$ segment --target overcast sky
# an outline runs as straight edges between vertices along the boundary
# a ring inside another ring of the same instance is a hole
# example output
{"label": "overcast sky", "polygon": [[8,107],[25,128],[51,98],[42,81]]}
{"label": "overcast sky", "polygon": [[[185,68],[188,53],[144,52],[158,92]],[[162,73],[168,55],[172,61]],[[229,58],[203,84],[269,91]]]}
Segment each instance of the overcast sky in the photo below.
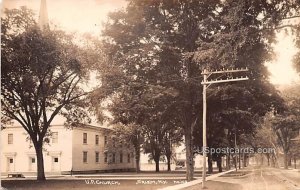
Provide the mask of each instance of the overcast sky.
{"label": "overcast sky", "polygon": [[[49,20],[63,29],[70,31],[75,31],[84,33],[89,32],[96,34],[101,32],[101,24],[106,21],[108,12],[114,11],[122,8],[126,6],[126,0],[47,0],[47,4]],[[2,8],[18,8],[21,6],[26,6],[34,10],[35,13],[38,19],[39,8],[41,0],[2,0]]]}

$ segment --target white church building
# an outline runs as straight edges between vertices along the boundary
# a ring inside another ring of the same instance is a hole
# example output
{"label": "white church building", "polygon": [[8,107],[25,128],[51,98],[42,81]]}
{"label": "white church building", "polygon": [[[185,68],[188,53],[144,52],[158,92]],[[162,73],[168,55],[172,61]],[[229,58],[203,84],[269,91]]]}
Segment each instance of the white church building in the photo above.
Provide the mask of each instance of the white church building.
{"label": "white church building", "polygon": [[[103,127],[87,125],[81,127],[77,127],[72,129],[68,129],[62,125],[51,125],[51,131],[52,135],[48,138],[49,143],[44,143],[44,165],[46,174],[59,174],[82,173],[92,173],[110,171],[130,171],[135,170],[134,153],[132,147],[114,143],[114,147],[108,146],[109,136],[111,129]],[[36,173],[37,163],[35,150],[24,129],[20,126],[9,126],[1,131],[1,175],[6,175],[12,173],[21,173],[25,175],[34,174]]]}

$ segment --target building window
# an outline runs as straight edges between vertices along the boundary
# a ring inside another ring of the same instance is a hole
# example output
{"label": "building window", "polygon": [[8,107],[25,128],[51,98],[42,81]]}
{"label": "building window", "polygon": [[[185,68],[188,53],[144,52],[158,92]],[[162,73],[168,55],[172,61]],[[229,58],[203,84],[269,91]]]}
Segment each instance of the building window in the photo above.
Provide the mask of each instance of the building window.
{"label": "building window", "polygon": [[95,138],[95,144],[98,145],[99,145],[99,135],[96,135]]}
{"label": "building window", "polygon": [[87,163],[87,152],[85,150],[83,153],[83,163]]}
{"label": "building window", "polygon": [[120,153],[120,163],[123,163],[123,153]]}
{"label": "building window", "polygon": [[115,163],[116,161],[116,156],[114,152],[112,155],[112,163]]}
{"label": "building window", "polygon": [[104,143],[106,146],[107,142],[107,136],[104,136]]}
{"label": "building window", "polygon": [[87,144],[87,133],[83,133],[83,144]]}
{"label": "building window", "polygon": [[13,134],[8,134],[8,144],[13,144]]}
{"label": "building window", "polygon": [[58,157],[54,157],[54,162],[57,163],[58,163]]}
{"label": "building window", "polygon": [[58,132],[53,132],[52,135],[52,143],[58,143]]}
{"label": "building window", "polygon": [[9,160],[9,163],[13,163],[13,159],[11,157]]}
{"label": "building window", "polygon": [[104,153],[104,162],[107,163],[108,155],[107,153]]}
{"label": "building window", "polygon": [[98,163],[99,163],[99,152],[96,152],[95,155],[95,162]]}
{"label": "building window", "polygon": [[31,158],[31,163],[35,163],[35,158]]}
{"label": "building window", "polygon": [[130,157],[131,159],[130,154],[129,152],[127,155],[127,160],[129,164],[130,162]]}

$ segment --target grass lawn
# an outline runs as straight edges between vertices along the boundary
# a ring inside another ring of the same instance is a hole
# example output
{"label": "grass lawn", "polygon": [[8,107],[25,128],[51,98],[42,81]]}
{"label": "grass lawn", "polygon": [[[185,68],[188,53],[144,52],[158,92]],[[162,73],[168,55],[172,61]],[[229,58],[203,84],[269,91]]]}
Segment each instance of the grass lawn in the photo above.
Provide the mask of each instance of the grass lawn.
{"label": "grass lawn", "polygon": [[44,182],[40,182],[33,180],[6,180],[2,181],[2,186],[10,190],[13,189],[19,189],[17,190],[26,189],[34,190],[47,189],[51,190],[56,189],[60,189],[64,190],[73,189],[83,189],[118,190],[132,190],[136,189],[141,190],[152,190],[185,182],[185,180],[153,180],[149,179],[145,180],[111,180],[99,179],[83,180],[79,179],[75,180],[55,179],[50,179]]}

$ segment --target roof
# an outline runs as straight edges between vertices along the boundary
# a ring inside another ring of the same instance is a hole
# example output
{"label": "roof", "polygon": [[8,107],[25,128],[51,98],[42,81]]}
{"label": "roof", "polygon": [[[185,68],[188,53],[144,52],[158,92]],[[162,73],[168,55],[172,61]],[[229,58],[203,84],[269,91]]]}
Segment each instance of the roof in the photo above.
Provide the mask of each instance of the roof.
{"label": "roof", "polygon": [[[92,129],[101,129],[112,130],[112,126],[111,126],[107,123],[100,124],[99,122],[93,121],[93,122],[89,124],[87,123],[83,123],[82,122],[83,126],[79,126],[75,128],[83,128],[88,127]],[[51,126],[64,126],[64,124],[66,120],[63,116],[57,115],[53,120],[50,125]],[[11,125],[9,125],[6,127],[13,128],[17,128],[22,127],[20,123],[15,120],[13,120]]]}

